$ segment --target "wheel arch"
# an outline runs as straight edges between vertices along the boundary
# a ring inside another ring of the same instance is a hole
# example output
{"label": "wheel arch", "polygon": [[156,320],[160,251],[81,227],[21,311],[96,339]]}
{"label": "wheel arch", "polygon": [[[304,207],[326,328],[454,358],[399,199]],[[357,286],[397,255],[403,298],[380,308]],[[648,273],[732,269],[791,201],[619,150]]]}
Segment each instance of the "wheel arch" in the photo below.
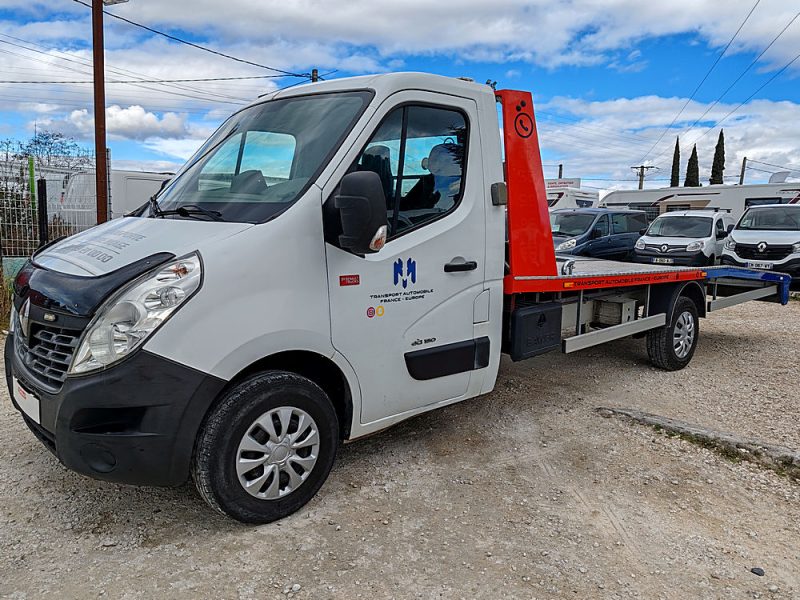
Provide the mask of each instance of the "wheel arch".
{"label": "wheel arch", "polygon": [[333,360],[321,354],[306,350],[291,350],[281,352],[264,357],[252,363],[241,370],[230,380],[220,395],[246,378],[257,373],[270,370],[277,370],[290,372],[307,378],[317,384],[329,397],[334,407],[339,423],[340,439],[349,439],[353,418],[353,397],[349,383],[343,371]]}
{"label": "wheel arch", "polygon": [[696,305],[699,317],[703,318],[706,317],[706,292],[704,286],[697,281],[683,282],[654,286],[651,291],[648,314],[653,315],[661,313],[666,313],[667,317],[667,323],[671,322],[674,308],[679,297],[686,297],[693,301]]}

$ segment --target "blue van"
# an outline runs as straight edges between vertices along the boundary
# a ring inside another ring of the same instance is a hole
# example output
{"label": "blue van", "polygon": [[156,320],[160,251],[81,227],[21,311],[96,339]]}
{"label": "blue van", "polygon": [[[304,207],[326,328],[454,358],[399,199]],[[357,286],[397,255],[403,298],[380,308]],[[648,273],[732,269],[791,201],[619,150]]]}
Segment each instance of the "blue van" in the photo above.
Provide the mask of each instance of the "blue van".
{"label": "blue van", "polygon": [[627,210],[616,210],[600,208],[578,208],[552,211],[550,215],[551,227],[556,253],[619,260],[627,260],[634,256],[634,245],[649,225],[645,211]]}

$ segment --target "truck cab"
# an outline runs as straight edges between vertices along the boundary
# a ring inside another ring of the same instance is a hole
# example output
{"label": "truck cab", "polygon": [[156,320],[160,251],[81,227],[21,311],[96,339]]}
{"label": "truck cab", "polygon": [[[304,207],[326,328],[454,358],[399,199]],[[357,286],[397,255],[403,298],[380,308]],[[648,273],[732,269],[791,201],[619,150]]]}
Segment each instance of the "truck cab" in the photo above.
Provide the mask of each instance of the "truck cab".
{"label": "truck cab", "polygon": [[[136,485],[180,485],[191,476],[204,500],[224,514],[247,523],[266,523],[297,511],[317,493],[331,470],[339,441],[359,438],[417,414],[489,392],[495,385],[502,351],[517,361],[557,349],[568,352],[646,331],[648,356],[660,367],[674,371],[688,365],[697,346],[699,318],[730,299],[706,305],[706,271],[556,260],[554,252],[531,95],[433,75],[400,73],[317,83],[272,93],[231,116],[138,216],[117,219],[40,249],[15,278],[11,331],[5,346],[6,375],[13,402],[34,435],[70,469],[100,479]],[[744,297],[788,301],[788,283],[780,273],[725,273],[726,282],[750,286]],[[498,122],[497,102],[502,106],[502,143]]]}

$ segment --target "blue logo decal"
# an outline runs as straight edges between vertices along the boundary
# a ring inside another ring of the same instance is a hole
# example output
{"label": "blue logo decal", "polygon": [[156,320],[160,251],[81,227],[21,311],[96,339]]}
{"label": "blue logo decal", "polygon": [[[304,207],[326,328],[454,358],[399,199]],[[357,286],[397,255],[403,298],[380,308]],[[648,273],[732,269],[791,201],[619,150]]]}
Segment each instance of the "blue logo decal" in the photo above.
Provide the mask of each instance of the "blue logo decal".
{"label": "blue logo decal", "polygon": [[404,289],[408,287],[409,279],[412,284],[415,284],[417,280],[417,276],[416,261],[410,258],[404,263],[403,259],[398,258],[394,265],[394,285],[396,286],[402,282],[402,286]]}

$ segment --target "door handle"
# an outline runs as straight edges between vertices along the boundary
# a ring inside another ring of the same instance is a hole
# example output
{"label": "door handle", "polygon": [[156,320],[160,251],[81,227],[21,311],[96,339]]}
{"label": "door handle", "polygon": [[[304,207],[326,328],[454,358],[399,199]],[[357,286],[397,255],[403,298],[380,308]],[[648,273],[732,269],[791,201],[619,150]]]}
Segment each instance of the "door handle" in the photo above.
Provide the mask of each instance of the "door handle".
{"label": "door handle", "polygon": [[444,272],[448,273],[459,272],[465,272],[475,270],[478,268],[478,263],[475,261],[468,261],[466,262],[451,262],[444,265]]}

